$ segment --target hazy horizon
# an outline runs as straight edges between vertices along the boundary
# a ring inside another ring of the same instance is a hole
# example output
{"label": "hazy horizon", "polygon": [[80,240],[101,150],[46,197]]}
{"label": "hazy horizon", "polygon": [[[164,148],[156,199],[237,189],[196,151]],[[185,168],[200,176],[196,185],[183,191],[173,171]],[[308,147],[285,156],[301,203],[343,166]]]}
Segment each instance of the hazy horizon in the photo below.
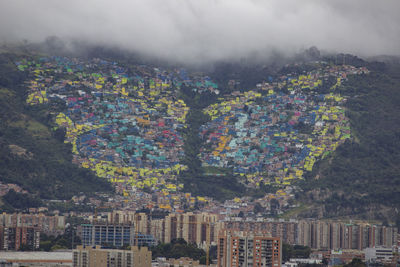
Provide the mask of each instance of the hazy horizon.
{"label": "hazy horizon", "polygon": [[302,1],[290,0],[283,1],[279,0],[163,0],[130,1],[126,0],[109,1],[99,0],[77,1],[24,0],[20,1],[2,0],[0,4],[0,42],[12,42],[26,40],[39,43],[49,36],[57,36],[65,40],[79,40],[89,44],[116,47],[145,55],[186,63],[207,62],[253,56],[266,58],[277,53],[292,55],[311,46],[315,46],[324,51],[350,53],[360,56],[391,55],[400,55],[400,17],[398,13],[400,2],[396,0],[381,1],[363,0],[348,1],[344,0],[330,1],[306,0]]}

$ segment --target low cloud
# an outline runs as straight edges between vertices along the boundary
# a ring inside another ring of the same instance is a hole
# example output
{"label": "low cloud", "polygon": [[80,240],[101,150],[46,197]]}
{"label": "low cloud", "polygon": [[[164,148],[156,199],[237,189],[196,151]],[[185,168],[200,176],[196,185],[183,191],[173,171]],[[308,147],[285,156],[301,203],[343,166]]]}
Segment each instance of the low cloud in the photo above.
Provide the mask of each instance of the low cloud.
{"label": "low cloud", "polygon": [[379,1],[371,0],[337,0],[333,1],[311,0],[142,0],[117,0],[113,1],[97,0],[71,0],[67,1],[49,0],[0,0],[0,41],[8,42],[26,40],[34,42],[42,41],[48,36],[56,36],[68,40],[78,40],[98,45],[113,46],[169,60],[185,62],[208,62],[227,59],[237,59],[253,55],[267,56],[276,53],[292,54],[314,45],[324,51],[351,53],[362,56],[372,56],[381,54],[400,55],[400,17],[397,13],[400,9],[400,1],[396,0]]}

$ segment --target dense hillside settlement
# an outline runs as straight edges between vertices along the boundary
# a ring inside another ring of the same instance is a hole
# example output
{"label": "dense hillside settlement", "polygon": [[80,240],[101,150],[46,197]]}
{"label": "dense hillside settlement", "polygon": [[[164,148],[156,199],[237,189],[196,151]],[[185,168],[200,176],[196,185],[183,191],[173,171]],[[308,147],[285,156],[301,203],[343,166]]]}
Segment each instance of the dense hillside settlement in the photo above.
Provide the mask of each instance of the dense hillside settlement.
{"label": "dense hillside settlement", "polygon": [[[203,263],[216,263],[222,256],[216,253],[223,245],[222,239],[263,233],[263,239],[281,243],[274,252],[285,262],[299,255],[302,262],[341,260],[347,262],[354,258],[367,259],[369,250],[384,247],[389,254],[398,242],[398,220],[395,214],[396,187],[390,190],[378,188],[379,183],[395,183],[396,175],[386,158],[392,148],[376,154],[376,147],[392,144],[396,136],[393,107],[397,102],[396,83],[377,71],[379,64],[335,65],[332,60],[287,64],[248,88],[243,88],[241,75],[225,83],[214,73],[193,72],[179,67],[165,67],[92,58],[88,59],[56,56],[6,55],[0,72],[10,74],[9,79],[0,80],[1,114],[5,119],[0,125],[1,173],[0,193],[2,209],[0,236],[27,235],[24,240],[10,238],[1,240],[4,250],[38,250],[53,251],[78,246],[73,252],[74,256],[86,247],[100,246],[104,249],[124,249],[129,246],[149,247],[154,263],[162,257],[177,258],[186,256]],[[374,126],[365,127],[371,120],[383,128],[382,135],[375,136]],[[389,115],[387,119],[376,116],[378,109]],[[369,176],[361,173],[370,166]]]}
{"label": "dense hillside settlement", "polygon": [[29,73],[29,93],[25,101],[30,105],[39,105],[52,102],[62,103],[63,111],[53,114],[57,127],[65,129],[65,142],[71,144],[75,163],[94,172],[99,176],[112,182],[127,204],[142,195],[145,201],[138,201],[143,204],[149,204],[146,192],[155,192],[159,197],[155,204],[161,209],[178,210],[199,202],[212,202],[205,191],[203,196],[192,196],[178,179],[181,172],[188,168],[182,162],[185,152],[182,132],[187,126],[186,117],[190,109],[180,96],[181,86],[189,87],[196,93],[208,92],[218,96],[217,101],[203,110],[210,120],[198,129],[198,134],[203,141],[199,157],[206,172],[216,176],[221,169],[232,169],[234,174],[244,178],[243,186],[257,189],[261,185],[272,185],[276,190],[263,198],[267,200],[274,198],[284,202],[293,197],[293,182],[303,179],[305,173],[312,171],[315,163],[330,154],[347,139],[351,138],[351,130],[343,105],[346,99],[337,92],[336,88],[346,81],[349,75],[369,74],[369,70],[348,65],[336,65],[319,62],[314,63],[313,70],[301,73],[288,73],[275,78],[267,77],[254,88],[242,88],[227,95],[221,95],[217,84],[208,77],[189,73],[183,69],[164,69],[141,65],[123,66],[117,63],[99,59],[85,61],[80,59],[63,57],[45,57],[28,60],[24,58],[16,62],[18,69]]}
{"label": "dense hillside settlement", "polygon": [[[344,98],[335,92],[335,88],[350,74],[368,73],[366,69],[359,69],[349,66],[326,66],[320,69],[298,76],[281,76],[277,82],[257,84],[258,91],[235,92],[229,97],[206,108],[205,113],[211,117],[211,121],[202,127],[200,131],[202,138],[207,140],[201,156],[204,165],[209,166],[233,168],[235,173],[245,176],[250,184],[258,186],[262,183],[268,184],[289,185],[293,179],[302,179],[304,171],[311,171],[316,160],[323,158],[333,151],[346,139],[351,137],[350,127],[343,108]],[[332,85],[328,93],[322,94],[315,91],[327,79],[333,76],[337,82]],[[288,93],[281,92],[284,88]]]}
{"label": "dense hillside settlement", "polygon": [[0,266],[119,267],[162,267],[181,266],[204,267],[400,267],[400,33],[400,0],[379,1],[367,0],[339,1],[267,1],[231,0],[139,1],[26,1],[0,0]]}

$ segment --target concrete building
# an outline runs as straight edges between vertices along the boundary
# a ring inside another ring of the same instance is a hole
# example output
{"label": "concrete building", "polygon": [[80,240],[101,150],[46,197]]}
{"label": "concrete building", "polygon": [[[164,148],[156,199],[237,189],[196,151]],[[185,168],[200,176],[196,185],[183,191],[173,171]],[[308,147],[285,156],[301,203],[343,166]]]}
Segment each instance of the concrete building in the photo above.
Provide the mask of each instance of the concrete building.
{"label": "concrete building", "polygon": [[156,267],[154,266],[161,267],[168,267],[172,266],[187,267],[195,267],[206,266],[199,263],[199,260],[194,260],[190,258],[186,257],[182,257],[177,259],[171,258],[172,259],[168,259],[164,257],[159,257],[152,261],[152,267]]}
{"label": "concrete building", "polygon": [[247,267],[251,266],[256,267],[266,266],[277,267],[281,267],[282,257],[282,246],[280,238],[276,237],[271,237],[267,232],[255,232],[233,231],[226,230],[221,232],[218,238],[218,249],[217,247],[218,262],[217,267]]}
{"label": "concrete building", "polygon": [[82,224],[78,232],[80,236],[82,241],[82,245],[89,246],[93,246],[97,245],[115,247],[132,246],[136,245],[143,246],[152,246],[157,244],[157,242],[152,235],[145,234],[136,232],[134,225],[108,224]]}
{"label": "concrete building", "polygon": [[322,260],[318,259],[309,259],[293,258],[294,259],[290,259],[289,262],[285,262],[285,266],[292,266],[305,265],[309,265],[322,264]]}
{"label": "concrete building", "polygon": [[266,219],[232,218],[225,218],[223,221],[218,214],[206,213],[194,213],[190,212],[182,213],[170,213],[165,218],[159,219],[153,219],[148,215],[144,213],[138,213],[127,211],[114,211],[108,214],[108,223],[113,224],[134,225],[136,232],[153,236],[157,240],[164,243],[168,243],[177,238],[183,238],[189,243],[194,243],[203,248],[208,239],[212,245],[216,245],[219,231],[222,229],[243,231],[268,232],[275,237],[280,237],[283,242],[294,245],[296,244],[310,247],[314,249],[323,250],[331,250],[346,249],[361,250],[365,248],[379,246],[390,247],[397,244],[397,228],[393,227],[371,224],[364,222],[353,222],[349,223],[341,221],[321,220],[312,220],[308,219],[300,220]]}
{"label": "concrete building", "polygon": [[72,251],[54,252],[12,252],[8,251],[6,252],[0,252],[0,266],[14,266],[12,267],[23,266],[27,267],[29,266],[36,267],[40,266],[41,267],[72,267]]}
{"label": "concrete building", "polygon": [[73,250],[73,267],[151,267],[151,260],[152,262],[151,252],[145,247],[139,248],[135,246],[129,250],[101,249],[100,246],[92,247],[78,246],[77,249]]}
{"label": "concrete building", "polygon": [[324,249],[328,250],[347,249],[352,249],[361,250],[365,248],[378,246],[391,247],[396,244],[397,236],[397,228],[378,225],[372,225],[365,223],[346,223],[338,221],[301,220],[298,223],[297,237],[296,244],[308,246],[314,249]]}
{"label": "concrete building", "polygon": [[298,233],[298,220],[289,220],[289,221],[281,219],[277,220],[273,219],[255,220],[239,220],[229,219],[222,222],[224,229],[238,230],[243,231],[265,231],[270,232],[272,236],[276,237],[280,237],[283,242],[290,244],[296,244],[297,237]]}
{"label": "concrete building", "polygon": [[136,232],[153,236],[158,240],[164,243],[169,243],[174,239],[179,238],[183,238],[189,243],[195,243],[199,246],[203,246],[207,240],[207,235],[210,242],[216,244],[217,237],[223,223],[219,221],[218,214],[202,213],[194,213],[190,212],[184,213],[171,213],[162,219],[151,219],[146,213],[138,213],[127,211],[114,211],[109,213],[108,212],[107,220],[109,224],[133,225]]}
{"label": "concrete building", "polygon": [[0,250],[18,250],[23,246],[31,250],[39,249],[40,241],[40,232],[36,228],[32,227],[6,227],[0,226]]}
{"label": "concrete building", "polygon": [[56,235],[63,234],[65,229],[65,217],[56,215],[54,216],[47,216],[41,213],[35,214],[30,214],[14,213],[10,214],[6,213],[2,213],[0,216],[0,226],[7,227],[35,227],[39,231],[47,235]]}
{"label": "concrete building", "polygon": [[362,260],[360,261],[365,261],[365,253],[361,250],[346,249],[344,250],[331,250],[329,254],[326,255],[330,262],[330,265],[341,265],[350,263],[354,258]]}
{"label": "concrete building", "polygon": [[373,248],[367,248],[363,251],[365,251],[365,260],[368,262],[374,262],[387,263],[391,263],[393,259],[394,254],[392,253],[394,252],[392,248],[379,247],[375,247]]}
{"label": "concrete building", "polygon": [[171,213],[162,219],[156,219],[150,220],[147,216],[143,215],[136,219],[139,231],[143,230],[142,234],[147,232],[161,242],[165,243],[169,243],[174,239],[181,238],[185,239],[188,243],[194,243],[201,247],[203,247],[208,240],[212,244],[216,244],[217,235],[223,223],[218,221],[218,215],[214,214],[204,213],[195,214],[197,213],[188,212],[186,213]]}

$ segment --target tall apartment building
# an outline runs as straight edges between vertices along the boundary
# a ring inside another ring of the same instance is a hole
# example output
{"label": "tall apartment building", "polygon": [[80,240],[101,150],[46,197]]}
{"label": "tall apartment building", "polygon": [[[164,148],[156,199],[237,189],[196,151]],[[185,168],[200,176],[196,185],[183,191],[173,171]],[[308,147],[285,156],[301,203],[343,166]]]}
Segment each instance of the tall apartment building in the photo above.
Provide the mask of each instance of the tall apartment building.
{"label": "tall apartment building", "polygon": [[221,229],[245,231],[268,232],[273,236],[280,237],[283,242],[294,245],[295,244],[308,246],[314,249],[356,249],[361,250],[365,248],[378,246],[389,247],[396,244],[397,228],[378,225],[373,225],[366,223],[346,223],[339,221],[313,220],[286,220],[280,219],[244,220],[235,218],[220,220],[217,214],[203,213],[171,213],[163,219],[152,219],[144,213],[138,213],[122,211],[114,211],[108,215],[108,223],[130,224],[134,224],[137,232],[153,236],[158,240],[162,242],[167,243],[176,238],[182,238],[191,243],[195,243],[199,246],[203,246],[208,239],[210,243],[216,245],[218,234]]}
{"label": "tall apartment building", "polygon": [[0,216],[0,226],[7,227],[34,227],[44,234],[49,235],[54,235],[63,234],[65,229],[65,217],[56,215],[54,216],[47,216],[43,214],[30,214],[14,213],[10,214],[6,213],[2,213]]}
{"label": "tall apartment building", "polygon": [[150,219],[150,217],[144,213],[139,213],[120,211],[115,211],[108,214],[108,223],[114,223],[134,225],[137,232],[153,236],[158,240],[164,243],[169,243],[174,239],[181,238],[185,239],[188,243],[195,243],[200,246],[204,245],[206,241],[216,244],[217,237],[223,223],[219,221],[217,214],[201,213],[196,214],[191,212],[183,213],[171,213],[162,219]]}
{"label": "tall apartment building", "polygon": [[82,241],[82,245],[89,246],[93,246],[97,245],[118,247],[138,245],[141,246],[147,245],[149,246],[156,245],[156,240],[150,235],[139,233],[135,231],[134,225],[108,224],[83,224],[80,226],[79,233]]}
{"label": "tall apartment building", "polygon": [[236,231],[224,230],[218,237],[218,249],[217,247],[218,262],[217,267],[257,267],[266,266],[277,267],[281,266],[282,258],[281,250],[282,250],[280,237],[272,237],[266,232],[254,232]]}
{"label": "tall apartment building", "polygon": [[146,214],[144,213],[137,213],[133,211],[123,211],[115,210],[113,211],[108,213],[107,215],[107,219],[109,224],[131,224],[137,221],[138,219],[138,215],[146,216]]}
{"label": "tall apartment building", "polygon": [[337,221],[300,220],[298,223],[298,231],[297,244],[301,245],[308,246],[314,249],[354,249],[361,250],[368,247],[377,247],[375,246],[391,247],[396,244],[397,236],[397,228],[378,225],[372,225],[364,223],[353,223],[349,224]]}
{"label": "tall apartment building", "polygon": [[92,247],[78,246],[77,249],[73,250],[73,267],[150,267],[152,258],[151,253],[146,247],[139,248],[135,246],[131,248],[131,250],[102,249],[98,246]]}
{"label": "tall apartment building", "polygon": [[177,238],[183,238],[189,243],[195,243],[200,246],[206,242],[215,243],[217,239],[218,233],[221,228],[221,224],[218,220],[218,216],[216,214],[202,213],[196,214],[189,212],[188,213],[178,214],[171,213],[166,217],[164,219],[154,223],[155,229],[157,233],[156,237],[160,238],[161,242],[168,243]]}
{"label": "tall apartment building", "polygon": [[276,237],[280,237],[283,242],[291,244],[295,244],[297,239],[298,229],[298,222],[295,220],[285,221],[287,220],[280,220],[268,219],[260,221],[239,220],[241,221],[235,220],[224,220],[223,225],[224,229],[236,230],[245,231],[261,231],[261,232],[265,231],[271,233],[271,235]]}
{"label": "tall apartment building", "polygon": [[107,214],[107,220],[108,224],[114,224],[133,225],[135,226],[135,230],[140,233],[149,235],[151,234],[150,227],[150,219],[147,215],[146,213],[136,213],[132,211],[113,211]]}
{"label": "tall apartment building", "polygon": [[19,250],[23,246],[25,246],[31,250],[39,249],[40,239],[40,232],[33,227],[4,227],[0,226],[0,250]]}

